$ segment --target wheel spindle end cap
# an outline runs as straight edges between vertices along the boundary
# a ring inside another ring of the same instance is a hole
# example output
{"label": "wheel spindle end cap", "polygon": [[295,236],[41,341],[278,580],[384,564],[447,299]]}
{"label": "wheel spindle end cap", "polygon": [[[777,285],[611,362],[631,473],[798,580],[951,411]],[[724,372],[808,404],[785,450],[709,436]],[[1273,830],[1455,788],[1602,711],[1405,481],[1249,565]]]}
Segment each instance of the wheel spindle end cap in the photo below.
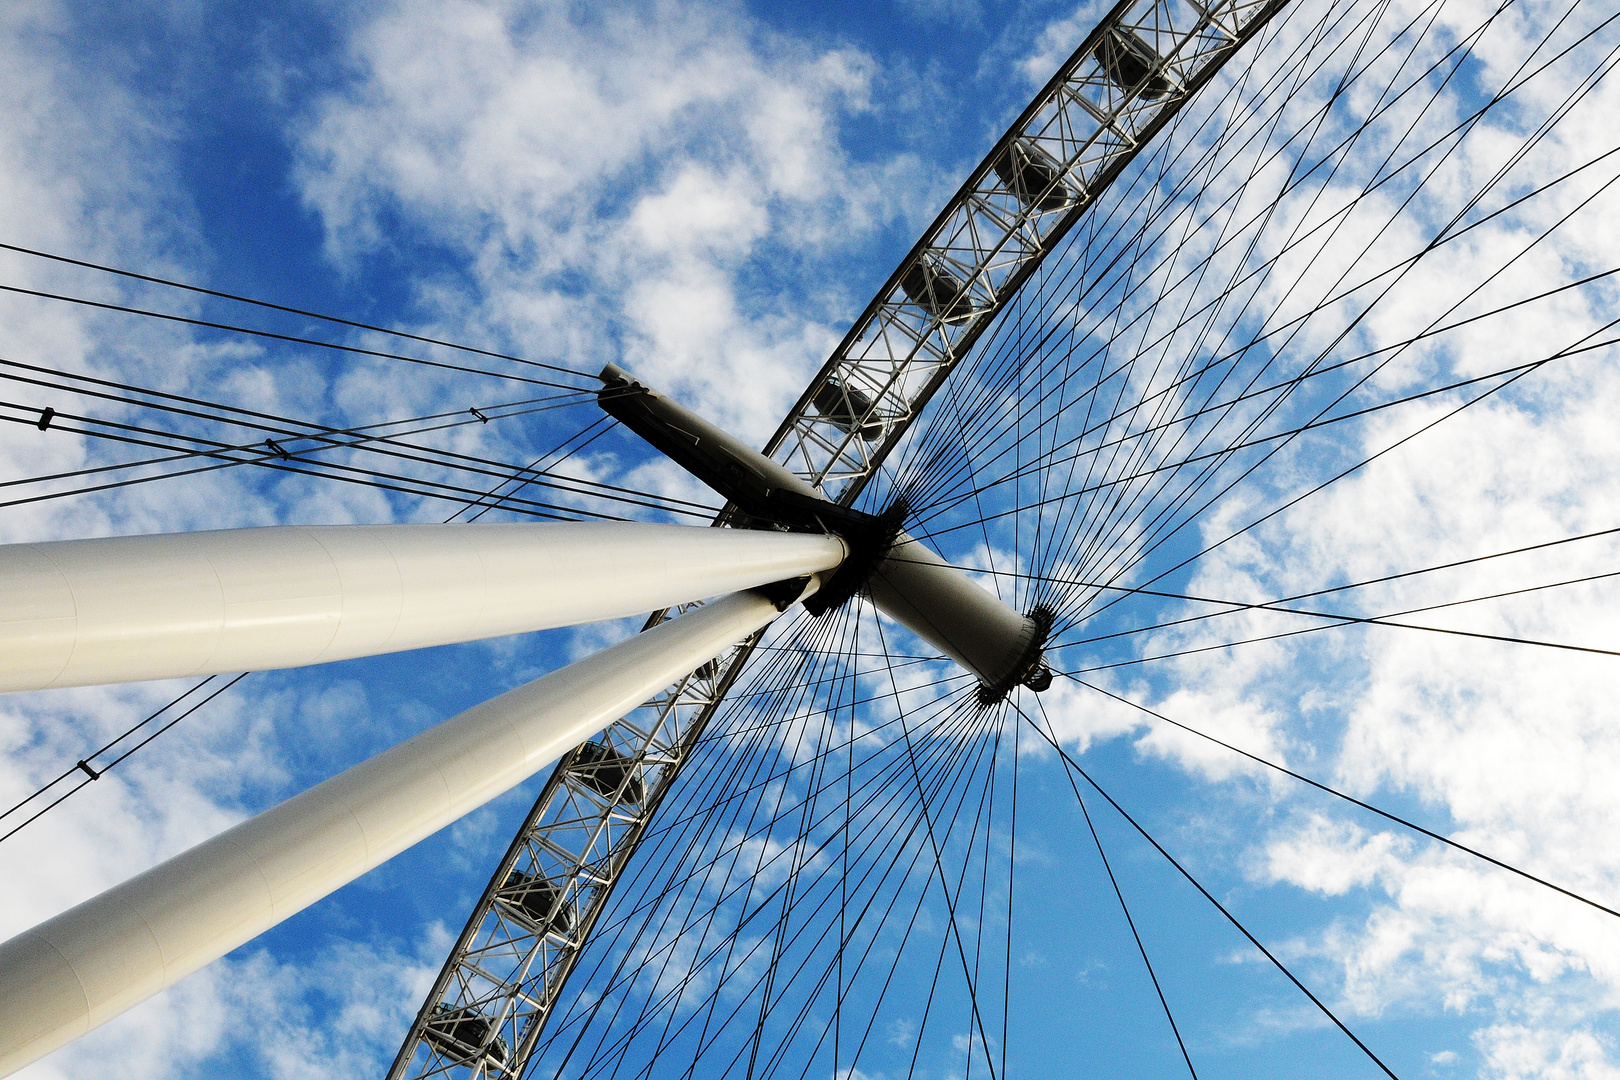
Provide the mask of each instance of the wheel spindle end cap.
{"label": "wheel spindle end cap", "polygon": [[1023,685],[1033,691],[1039,693],[1045,691],[1051,686],[1053,679],[1053,673],[1051,669],[1045,662],[1041,660],[1023,680]]}

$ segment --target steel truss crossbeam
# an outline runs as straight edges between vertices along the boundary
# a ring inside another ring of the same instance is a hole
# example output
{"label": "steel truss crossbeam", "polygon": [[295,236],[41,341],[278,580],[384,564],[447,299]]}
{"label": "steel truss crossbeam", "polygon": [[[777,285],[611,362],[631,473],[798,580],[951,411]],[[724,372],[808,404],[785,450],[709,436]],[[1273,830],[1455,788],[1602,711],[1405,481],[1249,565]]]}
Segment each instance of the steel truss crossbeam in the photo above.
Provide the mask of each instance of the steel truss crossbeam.
{"label": "steel truss crossbeam", "polygon": [[[1288,0],[1121,0],[1097,26],[992,150],[880,290],[768,442],[765,452],[842,504],[850,506],[954,367],[1044,258],[1156,133]],[[409,1032],[388,1077],[522,1076],[572,968],[652,817],[758,641],[756,636],[682,681],[608,729],[596,742],[616,755],[605,770],[588,743],[559,762],[479,901]],[[648,628],[678,612],[652,615]]]}

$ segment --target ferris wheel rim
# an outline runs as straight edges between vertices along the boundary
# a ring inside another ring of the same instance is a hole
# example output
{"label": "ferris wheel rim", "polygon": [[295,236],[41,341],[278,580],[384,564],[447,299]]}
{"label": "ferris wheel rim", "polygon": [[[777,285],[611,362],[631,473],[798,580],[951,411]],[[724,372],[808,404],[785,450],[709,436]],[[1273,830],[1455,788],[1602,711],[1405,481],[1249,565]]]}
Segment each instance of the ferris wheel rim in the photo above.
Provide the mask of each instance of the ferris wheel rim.
{"label": "ferris wheel rim", "polygon": [[[813,389],[815,389],[815,382],[812,382],[800,399],[799,405],[797,405],[798,410],[803,410],[811,405],[815,405],[815,393],[813,393]],[[851,412],[851,417],[852,421],[857,421],[854,415],[855,411],[854,401],[849,395],[849,390],[845,389],[844,392],[844,404]],[[893,276],[888,284],[889,291],[894,289],[899,281],[899,274],[901,274],[901,270],[896,270],[896,275]],[[853,432],[847,432],[847,434],[851,434],[851,436],[858,436],[868,430],[856,423],[857,431]],[[823,369],[822,373],[817,375],[819,380],[825,384],[828,373],[828,369]],[[1001,575],[1006,575],[1006,573],[1017,573],[1015,572],[1008,572],[1008,570],[991,570],[991,573],[1001,573]],[[977,171],[978,175],[983,175],[985,172],[985,168],[981,167]],[[491,883],[491,891],[497,887],[493,880]],[[826,416],[826,410],[821,410],[821,415]],[[851,495],[851,499],[854,499],[854,495]],[[859,494],[859,489],[857,489],[857,494]],[[1068,675],[1068,671],[1063,673]],[[1061,748],[1059,748],[1059,753],[1061,753]],[[1002,142],[1006,142],[1005,138]]]}

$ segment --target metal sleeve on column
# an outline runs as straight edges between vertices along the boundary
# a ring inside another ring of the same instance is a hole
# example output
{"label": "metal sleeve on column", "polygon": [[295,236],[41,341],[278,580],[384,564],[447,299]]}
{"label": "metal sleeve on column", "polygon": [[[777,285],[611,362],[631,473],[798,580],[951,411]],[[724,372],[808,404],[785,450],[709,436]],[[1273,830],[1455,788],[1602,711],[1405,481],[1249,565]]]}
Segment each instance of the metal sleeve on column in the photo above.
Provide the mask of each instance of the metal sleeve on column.
{"label": "metal sleeve on column", "polygon": [[469,710],[0,945],[0,1076],[9,1073],[95,1027],[231,950],[512,787],[681,677],[766,625],[779,614],[774,603],[755,593],[738,593],[713,602]]}
{"label": "metal sleeve on column", "polygon": [[0,691],[291,667],[629,616],[831,569],[844,555],[844,544],[833,537],[633,523],[508,524],[282,527],[0,546]]}

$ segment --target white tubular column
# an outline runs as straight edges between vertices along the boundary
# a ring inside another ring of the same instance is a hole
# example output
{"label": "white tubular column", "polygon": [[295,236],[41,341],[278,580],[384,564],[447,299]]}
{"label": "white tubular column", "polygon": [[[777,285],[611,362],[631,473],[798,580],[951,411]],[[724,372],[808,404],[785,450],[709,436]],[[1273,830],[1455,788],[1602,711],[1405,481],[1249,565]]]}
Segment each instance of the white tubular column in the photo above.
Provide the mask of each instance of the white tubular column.
{"label": "white tubular column", "polygon": [[516,785],[674,682],[772,621],[779,612],[774,603],[752,592],[720,599],[469,710],[0,945],[0,1075],[5,1075],[71,1041],[252,938]]}
{"label": "white tubular column", "polygon": [[833,537],[633,523],[490,524],[278,527],[0,546],[0,692],[300,666],[628,616],[831,569],[844,558],[845,545]]}

